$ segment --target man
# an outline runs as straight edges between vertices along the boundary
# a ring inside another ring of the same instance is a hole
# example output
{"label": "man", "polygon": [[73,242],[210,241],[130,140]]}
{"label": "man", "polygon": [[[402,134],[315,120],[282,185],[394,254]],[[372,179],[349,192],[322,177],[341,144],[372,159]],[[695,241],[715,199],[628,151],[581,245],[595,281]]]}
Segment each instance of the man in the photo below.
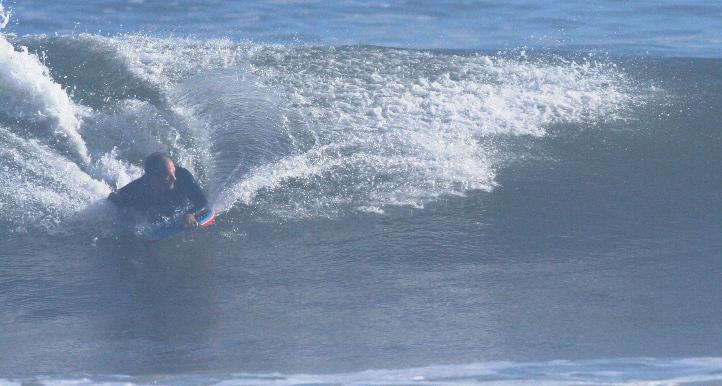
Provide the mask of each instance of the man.
{"label": "man", "polygon": [[198,226],[194,213],[202,209],[207,205],[207,201],[201,189],[191,174],[187,169],[175,165],[171,158],[166,153],[157,152],[148,156],[144,162],[144,175],[128,184],[119,190],[111,193],[108,198],[112,202],[120,207],[131,208],[144,214],[150,222],[157,222],[185,211],[184,223],[186,228],[197,228]]}

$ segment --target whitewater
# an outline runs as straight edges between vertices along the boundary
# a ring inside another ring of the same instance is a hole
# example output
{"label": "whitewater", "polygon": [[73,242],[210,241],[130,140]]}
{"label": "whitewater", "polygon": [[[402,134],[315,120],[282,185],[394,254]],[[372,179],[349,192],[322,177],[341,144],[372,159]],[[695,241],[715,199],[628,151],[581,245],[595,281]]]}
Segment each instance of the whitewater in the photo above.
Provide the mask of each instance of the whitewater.
{"label": "whitewater", "polygon": [[[585,31],[507,48],[518,36],[496,31],[497,43],[472,44],[464,11],[475,16],[481,4],[456,0],[435,11],[426,5],[340,4],[323,9],[330,21],[322,27],[297,26],[300,36],[282,31],[320,8],[304,2],[282,6],[253,1],[242,18],[235,5],[188,6],[185,16],[171,5],[111,1],[97,9],[111,21],[90,17],[78,2],[59,10],[56,5],[0,4],[0,223],[0,384],[409,385],[657,385],[722,383],[719,276],[721,259],[722,67],[713,36],[704,33],[693,46],[677,27],[657,32],[666,45],[651,45],[647,31],[636,31],[622,50],[606,50],[615,38],[599,43]],[[155,244],[139,241],[105,197],[141,175],[144,156],[164,150],[195,175],[220,216],[214,227]],[[447,45],[430,38],[383,40],[355,11],[415,29],[420,20],[449,28]],[[720,6],[700,2],[679,9],[667,4],[654,9],[671,20],[677,12],[715,16]],[[488,12],[501,15],[512,8],[534,25],[538,11],[495,4]],[[550,29],[567,19],[566,9],[551,7]],[[53,14],[79,21],[72,31],[54,25]],[[288,25],[263,24],[272,9]],[[133,12],[138,7],[158,19],[156,24]],[[715,29],[714,22],[701,16],[702,25]],[[340,19],[359,35],[340,29]]]}
{"label": "whitewater", "polygon": [[[623,119],[622,109],[643,102],[614,65],[583,57],[576,61],[561,59],[500,58],[476,54],[459,55],[372,48],[349,49],[240,45],[225,41],[196,42],[187,40],[137,37],[115,38],[82,35],[64,38],[29,37],[16,40],[19,51],[4,39],[3,75],[7,86],[3,91],[7,143],[22,142],[28,155],[13,156],[17,165],[7,169],[6,181],[33,173],[51,175],[17,184],[43,184],[9,187],[6,191],[19,211],[16,222],[47,224],[41,211],[27,221],[27,214],[52,207],[54,222],[62,220],[61,213],[73,214],[139,175],[139,160],[153,150],[167,148],[180,164],[189,166],[212,191],[211,200],[222,213],[238,202],[247,205],[274,198],[257,195],[281,187],[295,199],[275,206],[271,201],[256,205],[277,216],[330,216],[344,210],[382,211],[383,205],[420,205],[443,194],[461,195],[470,190],[492,190],[495,168],[505,156],[493,154],[499,137],[543,137],[549,125]],[[51,66],[59,79],[84,79],[84,89],[55,82],[46,64]],[[94,74],[73,58],[105,60]],[[46,52],[63,50],[44,64],[27,47]],[[44,184],[42,178],[58,178],[68,174],[71,184]],[[26,192],[43,191],[42,196],[22,205]],[[33,171],[39,161],[54,156],[58,159]],[[289,181],[305,180],[300,192]],[[84,104],[72,101],[69,86]]]}

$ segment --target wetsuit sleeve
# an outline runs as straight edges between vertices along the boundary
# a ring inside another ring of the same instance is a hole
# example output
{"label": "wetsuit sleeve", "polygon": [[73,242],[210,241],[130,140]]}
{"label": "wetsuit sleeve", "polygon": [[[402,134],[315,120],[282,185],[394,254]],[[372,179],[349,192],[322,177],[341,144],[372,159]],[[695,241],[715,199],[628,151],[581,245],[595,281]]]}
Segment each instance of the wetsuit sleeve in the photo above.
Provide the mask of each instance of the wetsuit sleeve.
{"label": "wetsuit sleeve", "polygon": [[134,181],[119,190],[110,193],[107,199],[116,205],[122,207],[128,207],[132,206],[134,199],[136,188],[137,183],[138,182]]}
{"label": "wetsuit sleeve", "polygon": [[206,198],[202,190],[192,175],[187,169],[178,167],[176,172],[177,174],[177,179],[181,182],[181,186],[184,192],[193,205],[194,211],[198,211],[206,207],[208,203]]}

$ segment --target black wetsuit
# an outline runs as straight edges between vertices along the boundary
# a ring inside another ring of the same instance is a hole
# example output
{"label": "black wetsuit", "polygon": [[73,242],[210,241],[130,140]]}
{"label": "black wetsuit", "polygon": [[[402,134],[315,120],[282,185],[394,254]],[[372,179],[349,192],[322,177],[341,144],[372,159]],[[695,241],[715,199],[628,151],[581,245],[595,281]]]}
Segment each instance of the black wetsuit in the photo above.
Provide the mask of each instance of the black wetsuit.
{"label": "black wetsuit", "polygon": [[175,172],[176,180],[173,189],[160,193],[154,192],[146,175],[133,181],[117,191],[110,194],[108,200],[121,207],[134,209],[146,215],[147,219],[152,222],[158,221],[165,217],[170,217],[184,211],[191,211],[196,212],[206,207],[207,201],[201,189],[189,171],[176,165]]}

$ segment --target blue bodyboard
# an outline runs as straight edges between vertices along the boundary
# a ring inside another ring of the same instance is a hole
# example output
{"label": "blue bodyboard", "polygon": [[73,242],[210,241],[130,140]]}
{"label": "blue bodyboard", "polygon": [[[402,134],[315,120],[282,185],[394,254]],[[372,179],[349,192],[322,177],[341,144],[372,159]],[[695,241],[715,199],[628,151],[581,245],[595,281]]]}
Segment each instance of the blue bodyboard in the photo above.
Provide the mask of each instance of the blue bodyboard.
{"label": "blue bodyboard", "polygon": [[[135,233],[139,236],[149,241],[159,241],[182,233],[186,231],[185,224],[185,214],[181,213],[164,221],[156,223],[142,223],[135,226]],[[196,220],[199,226],[206,228],[212,225],[215,221],[216,213],[214,208],[205,209],[196,214]]]}

